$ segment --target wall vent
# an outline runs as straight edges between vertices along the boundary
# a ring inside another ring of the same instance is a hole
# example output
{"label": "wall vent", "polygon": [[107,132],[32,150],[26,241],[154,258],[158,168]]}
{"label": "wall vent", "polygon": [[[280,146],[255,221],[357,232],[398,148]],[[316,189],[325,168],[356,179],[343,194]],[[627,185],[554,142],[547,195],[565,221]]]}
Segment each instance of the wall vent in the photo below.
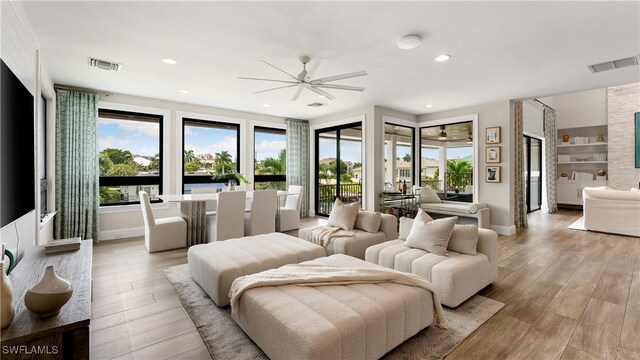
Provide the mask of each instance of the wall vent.
{"label": "wall vent", "polygon": [[306,106],[313,107],[322,107],[327,105],[322,103],[316,102],[309,104]]}
{"label": "wall vent", "polygon": [[123,64],[114,62],[93,58],[88,58],[89,64],[90,66],[95,67],[99,69],[118,72],[121,70],[122,65]]}
{"label": "wall vent", "polygon": [[609,61],[597,64],[588,65],[588,69],[593,73],[597,73],[599,72],[612,70],[624,67],[638,65],[640,62],[640,55],[627,58]]}

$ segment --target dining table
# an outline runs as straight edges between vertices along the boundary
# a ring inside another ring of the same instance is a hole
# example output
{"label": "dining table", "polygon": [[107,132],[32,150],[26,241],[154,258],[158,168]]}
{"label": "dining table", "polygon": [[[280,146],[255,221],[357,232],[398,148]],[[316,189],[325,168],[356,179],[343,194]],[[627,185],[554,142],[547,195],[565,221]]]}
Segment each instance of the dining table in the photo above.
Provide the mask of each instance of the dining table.
{"label": "dining table", "polygon": [[[217,201],[219,193],[201,193],[197,194],[165,194],[157,195],[157,197],[165,202],[172,203],[180,203],[181,217],[184,218],[187,224],[187,246],[199,244],[204,244],[208,242],[207,221],[207,215],[215,215],[215,212],[206,212],[206,201]],[[281,200],[294,193],[284,191],[278,191],[277,195],[276,226],[276,231],[280,231],[280,216]],[[253,191],[247,191],[246,194],[247,199],[253,198]],[[250,213],[250,207],[244,211]]]}

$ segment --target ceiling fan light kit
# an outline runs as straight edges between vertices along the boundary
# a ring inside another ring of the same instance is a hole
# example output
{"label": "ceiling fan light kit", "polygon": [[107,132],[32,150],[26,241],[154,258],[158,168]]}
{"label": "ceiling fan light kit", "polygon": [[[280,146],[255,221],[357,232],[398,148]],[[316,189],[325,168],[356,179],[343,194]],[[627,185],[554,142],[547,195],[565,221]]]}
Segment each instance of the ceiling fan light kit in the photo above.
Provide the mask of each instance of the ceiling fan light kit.
{"label": "ceiling fan light kit", "polygon": [[407,50],[413,49],[418,47],[421,43],[421,37],[417,35],[408,35],[403,37],[399,40],[397,44],[400,49]]}
{"label": "ceiling fan light kit", "polygon": [[304,89],[307,89],[314,92],[320,96],[332,100],[336,97],[321,89],[332,89],[354,91],[364,91],[363,87],[350,86],[334,84],[328,84],[332,82],[367,75],[367,71],[361,71],[315,79],[312,78],[322,62],[323,58],[319,58],[314,63],[311,69],[307,72],[307,65],[311,60],[309,56],[301,56],[299,59],[303,66],[302,71],[296,76],[277,67],[263,60],[259,60],[269,66],[285,74],[290,79],[286,80],[246,77],[238,77],[238,79],[247,80],[264,81],[284,83],[288,84],[255,92],[256,93],[262,93],[285,88],[298,87],[297,91],[291,100],[296,101]]}

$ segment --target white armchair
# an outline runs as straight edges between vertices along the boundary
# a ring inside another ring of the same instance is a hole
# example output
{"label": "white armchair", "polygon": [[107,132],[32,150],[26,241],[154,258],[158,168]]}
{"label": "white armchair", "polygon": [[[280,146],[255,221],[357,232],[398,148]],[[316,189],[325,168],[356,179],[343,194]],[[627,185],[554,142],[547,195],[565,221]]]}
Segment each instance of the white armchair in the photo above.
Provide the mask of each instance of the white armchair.
{"label": "white armchair", "polygon": [[151,208],[148,194],[144,191],[140,191],[139,196],[145,228],[145,246],[148,252],[155,252],[178,248],[186,247],[187,243],[187,223],[182,217],[171,217],[155,219]]}
{"label": "white armchair", "polygon": [[298,229],[300,228],[300,212],[302,197],[304,190],[303,186],[290,185],[287,192],[291,194],[286,197],[285,206],[279,210],[279,224],[280,226],[279,231],[286,231]]}
{"label": "white armchair", "polygon": [[275,225],[277,205],[277,191],[274,190],[253,191],[253,198],[251,204],[251,213],[245,213],[244,226],[244,235],[247,236],[270,233],[275,232]]}
{"label": "white armchair", "polygon": [[246,195],[246,191],[234,191],[230,192],[222,192],[218,193],[218,205],[214,216],[207,216],[207,220],[209,233],[209,242],[218,241],[234,238],[240,238],[244,236],[244,218]]}

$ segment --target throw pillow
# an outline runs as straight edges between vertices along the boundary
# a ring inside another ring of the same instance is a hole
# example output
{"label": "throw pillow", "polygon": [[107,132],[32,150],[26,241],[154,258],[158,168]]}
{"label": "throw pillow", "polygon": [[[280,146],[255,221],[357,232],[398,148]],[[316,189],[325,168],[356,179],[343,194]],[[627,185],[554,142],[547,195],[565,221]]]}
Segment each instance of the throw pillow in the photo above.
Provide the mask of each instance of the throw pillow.
{"label": "throw pillow", "polygon": [[462,225],[456,224],[453,229],[447,248],[449,250],[468,255],[477,255],[478,229],[476,225]]}
{"label": "throw pillow", "polygon": [[401,217],[399,220],[399,239],[404,240],[406,240],[410,232],[413,225],[414,219],[405,217]]}
{"label": "throw pillow", "polygon": [[359,202],[349,203],[351,204],[345,204],[338,198],[336,198],[331,212],[328,221],[327,226],[335,227],[340,228],[346,230],[353,230],[356,220],[358,212],[360,206]]}
{"label": "throw pillow", "polygon": [[425,203],[441,203],[442,201],[438,196],[437,194],[432,188],[428,187],[419,187],[415,189],[419,197],[418,201],[420,204]]}
{"label": "throw pillow", "polygon": [[404,245],[409,247],[421,249],[437,255],[446,255],[447,251],[447,246],[454,226],[458,219],[457,217],[449,217],[426,222],[421,219],[416,218],[410,232]]}
{"label": "throw pillow", "polygon": [[363,230],[371,233],[375,233],[379,231],[382,218],[380,213],[364,211],[361,210],[357,212],[357,216],[355,224],[355,228]]}

